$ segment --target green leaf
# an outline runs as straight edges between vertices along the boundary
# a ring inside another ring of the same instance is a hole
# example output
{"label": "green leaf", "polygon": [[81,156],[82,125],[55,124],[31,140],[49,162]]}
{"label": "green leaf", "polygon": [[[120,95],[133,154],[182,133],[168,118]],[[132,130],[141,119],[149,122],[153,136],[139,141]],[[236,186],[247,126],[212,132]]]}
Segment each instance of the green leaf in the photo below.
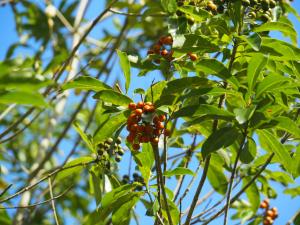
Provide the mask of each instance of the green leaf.
{"label": "green leaf", "polygon": [[258,77],[266,65],[267,63],[267,58],[263,55],[260,53],[258,53],[253,55],[248,65],[247,71],[248,87],[248,92],[251,93],[251,92],[254,88]]}
{"label": "green leaf", "polygon": [[76,88],[76,89],[83,90],[100,91],[104,90],[111,89],[111,87],[104,83],[99,80],[89,76],[81,76],[77,78],[68,82],[62,86],[63,91],[64,90]]}
{"label": "green leaf", "polygon": [[249,120],[252,116],[255,111],[256,107],[257,106],[251,106],[247,108],[238,108],[234,109],[234,113],[239,124],[243,124]]}
{"label": "green leaf", "polygon": [[125,95],[124,95],[121,93],[117,92],[113,90],[105,90],[98,92],[92,97],[95,99],[101,99],[102,101],[111,103],[116,105],[123,106],[127,107],[130,102],[133,102],[133,100]]}
{"label": "green leaf", "polygon": [[73,128],[75,129],[82,139],[86,144],[89,149],[90,150],[94,153],[96,153],[96,150],[93,145],[91,138],[88,137],[80,127],[77,121],[74,121],[73,124]]}
{"label": "green leaf", "polygon": [[131,218],[131,211],[132,209],[140,199],[140,195],[134,195],[132,199],[125,203],[120,207],[114,210],[112,217],[112,224],[115,225],[128,225]]}
{"label": "green leaf", "polygon": [[182,108],[175,112],[174,113],[172,117],[174,118],[183,117],[196,117],[200,116],[209,115],[224,117],[233,118],[234,116],[233,114],[225,110],[211,105],[201,104],[202,105],[197,105],[187,106]]}
{"label": "green leaf", "polygon": [[196,65],[197,70],[200,71],[204,72],[208,74],[214,75],[224,80],[226,80],[232,84],[236,89],[239,85],[239,84],[235,77],[233,77],[229,70],[224,66],[224,64],[215,59],[201,59],[203,60],[199,60]]}
{"label": "green leaf", "polygon": [[117,54],[118,54],[120,60],[120,64],[121,68],[123,71],[125,79],[125,84],[126,94],[128,91],[128,89],[130,85],[131,76],[130,67],[130,62],[126,53],[119,50],[117,50]]}
{"label": "green leaf", "polygon": [[300,129],[298,125],[291,119],[287,117],[283,116],[278,116],[280,117],[276,117],[274,120],[278,122],[278,124],[276,124],[276,127],[285,131],[291,134],[296,138],[299,139],[300,137]]}
{"label": "green leaf", "polygon": [[224,173],[223,166],[223,162],[221,162],[219,158],[216,154],[212,154],[211,160],[210,161],[210,165],[208,169],[207,176],[208,179],[212,187],[219,193],[223,195],[225,195],[227,191],[228,183],[227,179]]}
{"label": "green leaf", "polygon": [[292,199],[293,198],[300,196],[300,186],[297,187],[285,189],[283,193],[289,195],[291,195]]}
{"label": "green leaf", "polygon": [[283,33],[284,35],[289,36],[294,44],[297,43],[297,33],[295,29],[289,24],[280,22],[267,22],[269,23],[265,23],[253,29],[254,32],[274,31],[279,31]]}
{"label": "green leaf", "polygon": [[41,80],[34,77],[27,77],[15,76],[17,77],[11,76],[3,76],[5,77],[0,77],[0,89],[4,89],[9,90],[7,89],[12,89],[29,92],[35,91],[41,88],[52,84],[53,82],[49,80]]}
{"label": "green leaf", "polygon": [[90,186],[91,194],[95,195],[96,205],[99,205],[102,199],[102,192],[101,187],[102,183],[100,178],[102,175],[102,171],[101,171],[99,166],[97,165],[96,167],[95,165],[90,169],[89,174],[90,172]]}
{"label": "green leaf", "polygon": [[[75,175],[80,173],[85,167],[86,165],[94,160],[92,157],[88,156],[82,156],[82,157],[75,159],[67,163],[63,168],[67,168],[58,173],[56,177],[56,180],[60,180],[64,179],[69,176],[75,176]],[[71,168],[68,168],[69,167]]]}
{"label": "green leaf", "polygon": [[[261,143],[265,149],[271,152],[274,152],[280,161],[280,162],[285,168],[289,173],[293,174],[294,167],[292,163],[291,165],[292,159],[290,155],[286,149],[272,133],[266,130],[257,130],[257,132],[259,136],[260,142],[264,141]],[[264,142],[264,146],[263,144]]]}
{"label": "green leaf", "polygon": [[239,135],[239,133],[237,129],[233,127],[224,127],[212,133],[205,141],[202,146],[202,154],[203,158],[205,158],[210,154],[220,149],[220,148],[224,148],[229,146],[233,144],[237,139]]}
{"label": "green leaf", "polygon": [[262,94],[269,91],[269,92],[273,92],[274,90],[274,88],[279,87],[285,82],[288,82],[289,80],[289,78],[282,76],[280,76],[275,74],[271,74],[266,77],[257,85],[256,92],[256,98],[260,97]]}
{"label": "green leaf", "polygon": [[[11,219],[6,211],[7,210],[1,209],[0,214],[0,224],[3,225],[10,225],[12,224],[12,220]],[[2,207],[1,204],[0,207]]]}
{"label": "green leaf", "polygon": [[[254,214],[256,213],[259,207],[260,203],[260,194],[255,182],[253,182],[245,191],[250,203],[252,209]],[[249,183],[251,179],[252,178],[248,176],[244,176],[246,177],[243,177],[243,185],[245,185]]]}
{"label": "green leaf", "polygon": [[42,95],[38,93],[34,93],[21,91],[3,91],[5,92],[0,92],[0,103],[5,104],[12,104],[14,103],[18,104],[35,106],[40,107],[47,107],[49,106]]}
{"label": "green leaf", "polygon": [[161,5],[163,6],[164,10],[170,13],[174,13],[176,11],[177,7],[177,5],[176,0],[161,0]]}
{"label": "green leaf", "polygon": [[146,184],[147,186],[148,184],[148,182],[151,175],[151,169],[153,165],[154,161],[154,157],[152,147],[150,143],[144,143],[142,147],[142,151],[138,152],[132,152],[134,159],[138,166],[142,176],[143,177]]}
{"label": "green leaf", "polygon": [[247,141],[243,147],[242,152],[241,150],[240,158],[241,162],[246,163],[244,164],[248,164],[250,163],[255,159],[257,151],[256,146],[256,144],[254,140],[250,137],[249,138],[248,136]]}
{"label": "green leaf", "polygon": [[127,117],[127,112],[129,111],[122,111],[122,112],[115,114],[111,115],[104,124],[102,124],[100,128],[95,132],[94,137],[94,141],[95,145],[99,144],[102,141],[112,136],[116,130],[122,126],[126,122],[128,115]]}
{"label": "green leaf", "polygon": [[195,175],[194,172],[187,168],[182,167],[178,167],[172,170],[165,171],[163,175],[167,177],[175,176],[180,175],[190,175],[194,176]]}
{"label": "green leaf", "polygon": [[255,33],[254,33],[250,36],[239,36],[239,37],[250,45],[253,49],[253,50],[258,51],[260,50],[261,46],[262,40],[259,34]]}
{"label": "green leaf", "polygon": [[211,17],[210,13],[206,10],[204,10],[198,7],[188,6],[181,6],[183,7],[178,7],[178,10],[182,12],[192,18],[197,22],[202,22],[206,20]]}

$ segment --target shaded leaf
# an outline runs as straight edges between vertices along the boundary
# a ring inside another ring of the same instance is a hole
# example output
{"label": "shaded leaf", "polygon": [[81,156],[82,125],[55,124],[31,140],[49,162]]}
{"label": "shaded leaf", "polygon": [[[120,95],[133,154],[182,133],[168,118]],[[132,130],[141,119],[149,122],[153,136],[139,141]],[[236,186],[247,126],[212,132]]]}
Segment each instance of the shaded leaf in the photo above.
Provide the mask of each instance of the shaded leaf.
{"label": "shaded leaf", "polygon": [[130,102],[133,102],[133,100],[125,95],[122,94],[122,93],[114,91],[115,90],[105,90],[98,92],[92,97],[95,99],[100,99],[105,102],[111,103],[116,105],[123,106],[127,107]]}
{"label": "shaded leaf", "polygon": [[21,91],[6,91],[4,92],[0,92],[0,103],[5,104],[11,104],[15,103],[18,104],[35,106],[40,107],[47,107],[49,106],[42,95],[38,93],[34,93]]}
{"label": "shaded leaf", "polygon": [[122,69],[125,79],[125,84],[126,94],[130,85],[131,76],[130,69],[130,62],[126,53],[124,52],[119,51],[121,50],[117,50],[117,53],[119,57],[120,61],[120,65]]}
{"label": "shaded leaf", "polygon": [[165,171],[163,175],[167,177],[175,176],[180,175],[190,175],[194,176],[195,175],[194,172],[187,168],[182,167],[178,167],[172,170]]}
{"label": "shaded leaf", "polygon": [[62,86],[63,91],[64,90],[71,89],[75,88],[81,90],[86,90],[99,91],[104,90],[111,89],[111,87],[99,80],[89,76],[81,76],[77,78],[68,82]]}

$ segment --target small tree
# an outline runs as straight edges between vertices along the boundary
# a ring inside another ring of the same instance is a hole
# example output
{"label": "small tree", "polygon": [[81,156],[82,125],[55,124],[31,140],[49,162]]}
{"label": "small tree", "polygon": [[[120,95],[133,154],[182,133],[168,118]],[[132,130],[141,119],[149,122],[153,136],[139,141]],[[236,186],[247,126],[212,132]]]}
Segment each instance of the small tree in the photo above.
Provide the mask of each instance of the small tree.
{"label": "small tree", "polygon": [[[1,161],[0,224],[122,224],[128,224],[132,221],[143,224],[151,218],[150,223],[158,225],[171,224],[208,224],[220,217],[218,224],[228,224],[228,217],[241,223],[271,225],[278,218],[278,211],[268,199],[276,199],[277,193],[272,184],[279,183],[284,186],[284,194],[294,197],[300,194],[300,186],[290,186],[300,174],[299,125],[300,50],[297,46],[297,32],[288,16],[292,14],[299,19],[297,12],[287,0],[215,0],[107,1],[99,15],[91,21],[87,21],[88,11],[99,5],[92,1],[62,1],[55,4],[50,1],[38,3],[31,1],[11,1],[7,3],[15,17],[16,29],[20,39],[9,47],[4,60],[0,63],[0,139]],[[295,215],[291,218],[285,218],[288,224],[300,224],[300,212],[293,208]],[[32,51],[28,57],[18,57],[25,47]],[[97,27],[103,31],[97,40],[91,34]],[[112,73],[120,66],[122,76],[113,77]],[[115,27],[111,29],[107,25],[115,21]],[[280,40],[278,33],[289,40]],[[8,213],[8,209],[15,209],[14,213]]]}

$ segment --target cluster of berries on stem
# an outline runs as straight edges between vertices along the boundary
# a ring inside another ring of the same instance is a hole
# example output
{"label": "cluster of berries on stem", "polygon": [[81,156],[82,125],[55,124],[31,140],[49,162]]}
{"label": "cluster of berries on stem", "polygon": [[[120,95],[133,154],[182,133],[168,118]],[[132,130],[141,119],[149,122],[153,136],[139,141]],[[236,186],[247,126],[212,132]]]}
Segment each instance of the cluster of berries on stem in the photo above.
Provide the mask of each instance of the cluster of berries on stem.
{"label": "cluster of berries on stem", "polygon": [[157,115],[155,107],[152,102],[145,102],[141,101],[136,104],[131,102],[128,107],[131,111],[131,113],[127,120],[127,129],[129,133],[127,137],[127,141],[132,145],[133,150],[140,150],[140,143],[146,143],[151,142],[152,145],[157,145],[159,141],[159,137],[163,132],[165,136],[169,136],[170,132],[165,128],[164,121],[166,120],[166,116],[163,114]]}
{"label": "cluster of berries on stem", "polygon": [[265,210],[263,218],[263,225],[271,225],[275,222],[274,221],[278,216],[278,209],[276,207],[270,208],[269,201],[270,200],[266,199],[261,202],[260,207],[261,208]]}
{"label": "cluster of berries on stem", "polygon": [[114,156],[116,162],[120,162],[124,153],[124,151],[122,147],[121,146],[122,139],[119,137],[118,137],[114,140],[113,138],[109,138],[102,142],[98,144],[98,148],[97,151],[100,162],[104,165],[105,165],[108,170],[110,169],[110,157],[113,156]]}
{"label": "cluster of berries on stem", "polygon": [[[159,41],[152,46],[148,51],[147,54],[150,55],[155,55],[156,57],[156,58],[153,63],[160,64],[160,59],[162,56],[165,60],[170,61],[171,61],[174,59],[173,55],[174,51],[172,49],[173,39],[171,35],[166,35],[168,36],[164,36],[160,37]],[[160,57],[157,57],[158,56]]]}

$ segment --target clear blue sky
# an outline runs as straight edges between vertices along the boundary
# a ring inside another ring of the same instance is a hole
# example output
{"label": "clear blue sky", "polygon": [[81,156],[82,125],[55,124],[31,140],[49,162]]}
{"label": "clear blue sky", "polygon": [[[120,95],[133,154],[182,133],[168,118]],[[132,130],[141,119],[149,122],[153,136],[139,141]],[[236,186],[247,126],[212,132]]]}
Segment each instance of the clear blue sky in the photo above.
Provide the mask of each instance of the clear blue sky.
{"label": "clear blue sky", "polygon": [[[0,7],[0,58],[1,61],[3,59],[8,48],[11,44],[17,42],[18,38],[15,31],[14,17],[10,7],[6,6],[4,7]],[[296,210],[300,208],[300,198],[291,199],[290,197],[281,194],[282,188],[279,184],[274,184],[274,188],[278,191],[278,198],[275,200],[271,200],[271,204],[279,208],[280,217],[276,220],[275,225],[281,225],[286,223],[289,218],[293,215]],[[153,78],[158,79],[158,73],[153,73],[146,77],[137,78],[137,71],[133,69],[132,85],[130,89],[131,93],[136,88],[140,87],[144,88],[148,88]],[[103,9],[103,5],[95,2],[98,2],[93,0],[88,12],[88,18],[92,19]],[[123,159],[121,169],[127,171],[127,167],[130,155],[126,154]],[[115,77],[113,77],[108,81],[111,83],[115,80],[116,76],[120,75],[121,73],[120,69],[117,66],[114,70]],[[23,48],[19,48],[17,56],[18,55],[22,56],[26,54],[30,54],[30,51]],[[296,21],[295,17],[290,17],[295,24],[296,29],[300,34],[300,25],[299,21]],[[207,181],[201,196],[202,196],[211,189]],[[189,195],[183,205],[183,208],[187,207],[190,203],[191,197]],[[141,207],[137,207],[141,218],[146,218],[142,215],[146,212]],[[293,4],[295,8],[299,11],[300,7],[300,2],[296,0]],[[143,221],[142,225],[152,224],[152,220],[148,217],[147,220]],[[92,33],[96,38],[99,34],[99,27],[92,32]],[[221,224],[219,219],[211,223],[211,225],[217,225]],[[111,22],[107,22],[101,26],[107,27],[112,26]],[[194,168],[197,166],[197,162],[193,162],[190,168]],[[70,148],[69,143],[63,143],[63,147]],[[170,182],[169,188],[174,187],[174,182]],[[300,184],[300,179],[297,179],[295,186]],[[195,189],[192,189],[190,193],[194,193]],[[230,224],[238,224],[235,222],[230,222]],[[300,39],[298,36],[298,43],[300,43]],[[273,35],[279,37],[277,33]],[[67,224],[72,224],[69,220]],[[189,138],[186,139],[188,144]],[[34,1],[38,3],[38,0]],[[189,177],[186,181],[189,181]],[[170,153],[171,155],[174,153]],[[221,216],[221,220],[223,219]]]}

